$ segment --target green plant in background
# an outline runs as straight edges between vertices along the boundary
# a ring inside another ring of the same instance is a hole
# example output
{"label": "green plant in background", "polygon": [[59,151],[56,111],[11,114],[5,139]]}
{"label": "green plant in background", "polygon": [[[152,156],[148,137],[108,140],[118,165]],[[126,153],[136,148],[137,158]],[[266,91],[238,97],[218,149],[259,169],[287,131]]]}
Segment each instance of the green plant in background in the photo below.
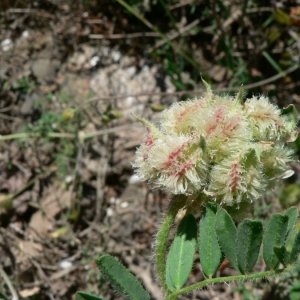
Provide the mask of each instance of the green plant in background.
{"label": "green plant in background", "polygon": [[15,90],[19,90],[24,94],[30,94],[34,91],[35,87],[35,85],[34,81],[27,76],[25,77],[20,78],[17,82],[12,85],[12,88]]}
{"label": "green plant in background", "polygon": [[7,300],[9,299],[4,293],[0,292],[0,299]]}
{"label": "green plant in background", "polygon": [[[136,117],[147,129],[148,133],[145,140],[137,151],[137,157],[134,166],[139,178],[170,192],[173,196],[156,237],[155,252],[157,277],[165,295],[165,300],[177,299],[181,295],[212,284],[261,278],[284,274],[289,274],[299,268],[300,240],[300,232],[297,226],[298,212],[297,208],[291,207],[283,214],[277,213],[271,216],[265,228],[261,221],[243,217],[251,212],[253,203],[263,196],[265,191],[277,185],[279,181],[293,174],[288,165],[291,160],[291,151],[286,144],[296,139],[297,112],[292,105],[281,111],[265,97],[254,97],[243,102],[243,89],[235,97],[214,95],[209,85],[205,82],[207,92],[204,98],[175,103],[164,113],[159,128],[144,119]],[[112,256],[104,255],[97,260],[98,267],[116,290],[127,299],[150,299],[146,292],[134,276]],[[204,280],[189,286],[185,285],[192,269],[196,251],[198,251]],[[225,277],[214,277],[225,257],[239,274]],[[269,270],[262,272],[252,272],[258,259],[261,248],[263,258]],[[177,232],[169,249],[168,244],[170,229],[174,223],[178,224]],[[103,299],[79,291],[76,299]],[[200,223],[195,219],[200,213]]]}
{"label": "green plant in background", "polygon": [[[68,108],[59,114],[53,111],[43,112],[40,119],[32,124],[25,127],[24,132],[27,136],[43,140],[43,144],[48,144],[58,139],[55,145],[55,151],[53,153],[59,167],[57,174],[60,179],[62,179],[67,175],[68,166],[74,165],[78,146],[78,132],[84,128],[85,124],[83,114],[78,109]],[[25,139],[22,143],[29,143]]]}

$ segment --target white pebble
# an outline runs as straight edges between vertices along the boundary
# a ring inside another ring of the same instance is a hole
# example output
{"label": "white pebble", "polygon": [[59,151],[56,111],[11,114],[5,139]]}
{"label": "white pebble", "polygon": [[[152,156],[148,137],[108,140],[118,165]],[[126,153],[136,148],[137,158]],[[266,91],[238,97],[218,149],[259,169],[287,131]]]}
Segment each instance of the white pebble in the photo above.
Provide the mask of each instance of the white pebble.
{"label": "white pebble", "polygon": [[13,44],[11,39],[7,38],[8,39],[4,39],[1,43],[1,47],[3,52],[6,52],[12,49],[13,48]]}
{"label": "white pebble", "polygon": [[113,215],[113,211],[112,208],[107,208],[106,213],[107,216],[110,217]]}
{"label": "white pebble", "polygon": [[138,176],[139,175],[133,174],[128,180],[128,184],[134,184],[140,182],[140,180]]}
{"label": "white pebble", "polygon": [[68,261],[62,261],[61,263],[60,261],[60,266],[62,269],[66,269],[71,267],[73,265],[72,262]]}

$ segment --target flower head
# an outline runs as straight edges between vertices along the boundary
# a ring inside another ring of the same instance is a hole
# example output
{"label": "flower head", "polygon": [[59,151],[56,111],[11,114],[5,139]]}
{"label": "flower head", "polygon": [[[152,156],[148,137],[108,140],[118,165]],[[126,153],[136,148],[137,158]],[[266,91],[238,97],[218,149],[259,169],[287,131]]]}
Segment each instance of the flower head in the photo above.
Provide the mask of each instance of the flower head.
{"label": "flower head", "polygon": [[242,103],[241,91],[236,97],[214,95],[209,86],[205,83],[208,89],[206,95],[202,98],[175,103],[168,109],[163,112],[159,128],[144,119],[137,118],[146,126],[148,133],[147,137],[137,151],[137,157],[133,166],[141,180],[147,180],[155,186],[163,188],[172,193],[189,195],[193,194],[204,193],[227,205],[232,205],[245,201],[251,202],[262,196],[265,190],[275,186],[277,182],[285,177],[289,169],[287,164],[291,159],[291,151],[287,148],[286,143],[295,137],[296,120],[291,120],[281,114],[280,110],[265,97],[253,97]]}

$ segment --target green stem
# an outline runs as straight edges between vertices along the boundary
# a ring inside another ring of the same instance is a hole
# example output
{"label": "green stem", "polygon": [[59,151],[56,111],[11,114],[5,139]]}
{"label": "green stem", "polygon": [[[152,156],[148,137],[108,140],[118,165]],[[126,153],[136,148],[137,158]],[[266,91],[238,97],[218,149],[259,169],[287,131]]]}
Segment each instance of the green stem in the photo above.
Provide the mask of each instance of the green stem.
{"label": "green stem", "polygon": [[177,214],[179,210],[183,207],[187,200],[187,197],[183,195],[179,195],[174,197],[171,201],[169,205],[168,209],[164,217],[159,230],[157,234],[156,241],[155,255],[156,261],[156,266],[158,277],[159,282],[166,293],[168,290],[166,282],[166,259],[167,245],[170,229],[173,224]]}
{"label": "green stem", "polygon": [[122,0],[115,0],[118,2],[136,17],[152,30],[159,34],[161,38],[165,40],[167,44],[171,46],[174,50],[176,52],[180,55],[188,62],[197,70],[200,71],[200,67],[198,63],[191,57],[181,50],[181,48],[176,45],[164,34],[156,27],[153,25],[146,19],[137,11],[130,6],[126,1]]}
{"label": "green stem", "polygon": [[[22,133],[17,133],[6,135],[0,135],[0,141],[16,139],[31,138],[37,138],[41,136],[37,133],[32,133],[20,132]],[[47,134],[48,137],[53,138],[72,138],[70,139],[76,138],[76,135],[72,133],[65,133],[55,132],[51,132]]]}
{"label": "green stem", "polygon": [[0,274],[3,278],[5,282],[7,285],[7,286],[11,293],[12,297],[11,299],[14,300],[19,300],[18,294],[17,293],[14,287],[9,278],[1,266],[0,267]]}
{"label": "green stem", "polygon": [[200,289],[208,285],[211,285],[215,283],[226,283],[234,281],[240,281],[257,279],[269,276],[276,275],[283,273],[287,269],[282,269],[280,270],[274,271],[274,270],[257,273],[252,274],[248,275],[240,275],[224,277],[221,277],[210,279],[205,280],[200,282],[181,289],[173,292],[164,299],[165,300],[171,300],[175,299],[180,295],[190,292],[196,289]]}

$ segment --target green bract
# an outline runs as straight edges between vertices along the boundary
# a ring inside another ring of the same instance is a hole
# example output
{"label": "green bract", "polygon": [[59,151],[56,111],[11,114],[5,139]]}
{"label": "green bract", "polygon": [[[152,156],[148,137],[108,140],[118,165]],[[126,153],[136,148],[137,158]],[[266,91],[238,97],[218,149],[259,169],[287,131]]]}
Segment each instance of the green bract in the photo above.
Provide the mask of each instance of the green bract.
{"label": "green bract", "polygon": [[203,98],[174,103],[171,107],[163,112],[162,119],[158,128],[146,120],[138,118],[148,129],[148,136],[137,151],[137,156],[134,167],[141,180],[146,180],[158,187],[165,189],[173,194],[180,194],[189,195],[203,193],[223,204],[232,205],[245,200],[251,202],[261,196],[266,190],[275,186],[277,182],[291,174],[287,164],[291,159],[291,151],[286,147],[286,143],[292,141],[295,137],[296,120],[291,120],[287,114],[283,115],[279,109],[264,96],[256,97],[254,96],[243,103],[241,92],[235,97],[214,95],[209,86],[205,83],[209,90]]}

